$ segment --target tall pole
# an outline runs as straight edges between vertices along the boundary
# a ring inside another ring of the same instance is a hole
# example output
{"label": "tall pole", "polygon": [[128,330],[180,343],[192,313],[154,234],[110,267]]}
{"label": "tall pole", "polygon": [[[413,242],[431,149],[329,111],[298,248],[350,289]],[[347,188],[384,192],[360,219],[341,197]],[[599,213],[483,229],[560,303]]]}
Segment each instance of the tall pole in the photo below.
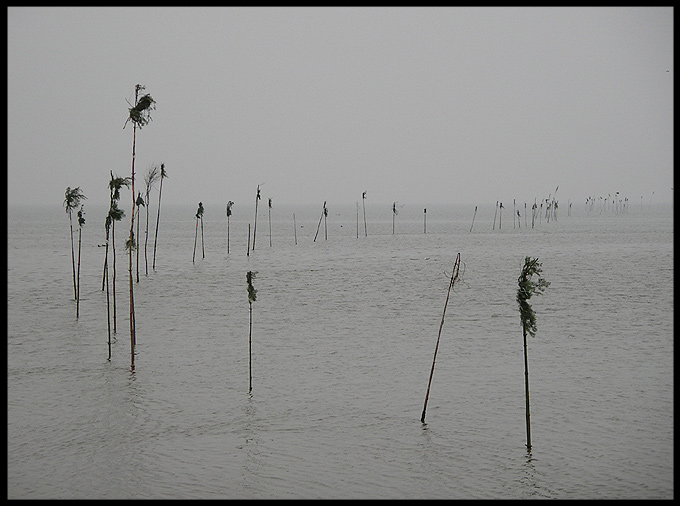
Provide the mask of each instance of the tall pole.
{"label": "tall pole", "polygon": [[[133,136],[132,155],[131,178],[131,193],[132,197],[131,224],[129,238],[129,300],[130,316],[129,321],[131,341],[131,371],[134,371],[134,360],[135,344],[136,340],[135,333],[134,301],[133,290],[132,259],[132,252],[134,241],[134,221],[136,197],[135,194],[135,164],[136,142],[136,135],[137,123],[133,121]],[[135,88],[135,106],[138,102],[139,84]]]}
{"label": "tall pole", "polygon": [[526,327],[523,326],[524,350],[525,378],[525,386],[526,408],[526,422],[527,442],[527,446],[528,450],[531,450],[531,440],[530,417],[529,385],[528,359],[527,350],[527,342],[526,338],[527,334]]}
{"label": "tall pole", "polygon": [[446,309],[448,302],[451,289],[458,278],[460,262],[460,253],[458,253],[454,266],[445,302],[441,321],[432,364],[424,405],[421,417],[421,423],[425,423],[426,410],[435,363],[442,330],[443,326]]}

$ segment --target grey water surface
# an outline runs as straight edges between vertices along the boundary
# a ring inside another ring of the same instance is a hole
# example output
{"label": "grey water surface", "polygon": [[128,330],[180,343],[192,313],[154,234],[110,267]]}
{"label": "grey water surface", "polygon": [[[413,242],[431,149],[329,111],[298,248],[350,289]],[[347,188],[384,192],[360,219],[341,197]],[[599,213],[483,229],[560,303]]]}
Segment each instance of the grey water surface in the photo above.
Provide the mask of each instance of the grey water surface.
{"label": "grey water surface", "polygon": [[[128,261],[124,251],[127,217],[117,229],[117,329],[108,361],[106,294],[102,289],[105,209],[85,207],[87,221],[82,233],[80,316],[75,318],[68,219],[60,206],[8,209],[7,484],[9,499],[421,499],[673,499],[673,408],[673,212],[671,206],[631,207],[624,212],[560,208],[557,219],[515,220],[508,210],[494,226],[494,205],[479,208],[471,232],[474,206],[403,206],[396,217],[392,234],[392,207],[367,206],[366,236],[363,215],[355,205],[337,206],[329,201],[327,221],[319,223],[323,207],[273,207],[270,237],[267,206],[259,208],[255,249],[248,254],[248,224],[253,222],[254,206],[236,203],[229,225],[229,255],[225,211],[204,204],[204,259],[193,206],[165,206],[161,215],[155,272],[151,267],[156,208],[152,208],[146,264],[141,250],[139,283],[134,282],[136,332],[135,371],[130,370]],[[538,318],[536,336],[528,341],[533,449],[526,448],[522,331],[516,301],[517,280],[525,256],[538,257],[551,287],[531,301]],[[464,265],[447,307],[424,424],[420,420],[451,270],[458,252]],[[256,271],[257,298],[252,307],[252,390],[249,394],[249,312],[246,271]]]}

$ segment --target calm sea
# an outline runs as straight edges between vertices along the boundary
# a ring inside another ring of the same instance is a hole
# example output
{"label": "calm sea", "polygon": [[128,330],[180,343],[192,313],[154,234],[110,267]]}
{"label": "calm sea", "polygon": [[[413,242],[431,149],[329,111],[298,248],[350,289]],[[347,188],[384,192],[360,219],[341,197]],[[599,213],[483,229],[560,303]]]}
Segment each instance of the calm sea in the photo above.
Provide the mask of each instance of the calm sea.
{"label": "calm sea", "polygon": [[[152,263],[156,207],[151,208],[146,273],[143,246],[134,291],[137,342],[134,373],[130,369],[128,266],[124,250],[127,216],[117,230],[117,329],[108,361],[106,294],[102,286],[105,209],[87,206],[82,242],[80,316],[75,317],[68,219],[62,207],[8,208],[7,481],[9,499],[401,499],[670,499],[674,497],[673,379],[673,211],[671,206],[631,206],[624,212],[588,210],[582,205],[558,210],[557,219],[516,220],[507,208],[494,224],[495,206],[473,207],[402,206],[394,221],[391,207],[367,206],[365,226],[362,206],[329,206],[325,221],[321,207],[272,207],[260,202],[254,250],[248,256],[248,224],[254,220],[254,206],[235,204],[229,223],[228,255],[226,211],[205,205],[203,241],[194,221],[195,207],[162,206],[154,272]],[[515,291],[524,256],[538,257],[551,287],[531,301],[537,316],[537,335],[528,340],[532,449],[526,449],[523,344]],[[451,271],[459,252],[462,276],[448,302],[424,424],[420,420]],[[257,299],[252,306],[252,356],[249,361],[249,309],[245,274],[256,270]]]}

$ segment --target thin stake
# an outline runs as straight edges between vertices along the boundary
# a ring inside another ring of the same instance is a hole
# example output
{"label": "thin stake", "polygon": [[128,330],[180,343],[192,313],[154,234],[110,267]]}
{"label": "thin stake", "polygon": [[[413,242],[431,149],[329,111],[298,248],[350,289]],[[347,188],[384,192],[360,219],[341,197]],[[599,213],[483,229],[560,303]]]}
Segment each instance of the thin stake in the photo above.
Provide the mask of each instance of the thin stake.
{"label": "thin stake", "polygon": [[272,200],[270,197],[268,200],[268,211],[269,231],[269,240],[270,248],[272,245],[271,226],[271,216]]}
{"label": "thin stake", "polygon": [[295,245],[297,245],[296,225],[295,214],[296,213],[293,213],[294,229],[294,233]]}
{"label": "thin stake", "polygon": [[473,228],[474,222],[476,215],[477,210],[477,206],[475,206],[474,215],[473,213],[473,218],[470,230],[471,233]]}
{"label": "thin stake", "polygon": [[495,230],[496,216],[497,218],[498,208],[498,200],[496,203],[496,207],[495,212],[493,225],[492,230]]}
{"label": "thin stake", "polygon": [[365,206],[366,192],[364,191],[362,195],[363,214],[364,220],[365,235],[367,238],[367,230],[366,219]]}
{"label": "thin stake", "polygon": [[458,253],[454,265],[446,298],[444,307],[434,354],[433,361],[429,378],[424,405],[421,417],[421,423],[425,423],[426,408],[429,396],[431,383],[439,344],[444,321],[445,314],[451,289],[454,285],[454,284],[458,279],[460,263],[460,253]]}
{"label": "thin stake", "polygon": [[256,301],[257,291],[252,285],[252,281],[256,276],[256,272],[251,271],[247,271],[246,277],[247,283],[248,298],[249,304],[249,393],[252,392],[252,303]]}

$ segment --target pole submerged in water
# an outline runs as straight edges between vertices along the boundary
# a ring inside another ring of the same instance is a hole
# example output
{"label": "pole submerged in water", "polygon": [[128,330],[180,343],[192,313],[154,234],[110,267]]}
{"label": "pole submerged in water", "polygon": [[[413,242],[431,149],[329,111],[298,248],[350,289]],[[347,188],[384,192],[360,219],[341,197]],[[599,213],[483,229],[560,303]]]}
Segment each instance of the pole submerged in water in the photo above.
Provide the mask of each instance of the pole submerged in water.
{"label": "pole submerged in water", "polygon": [[455,261],[445,302],[436,345],[430,374],[421,419],[421,423],[425,423],[426,408],[429,396],[437,353],[444,321],[445,314],[450,294],[451,289],[456,281],[458,280],[460,263],[460,253],[458,253]]}

